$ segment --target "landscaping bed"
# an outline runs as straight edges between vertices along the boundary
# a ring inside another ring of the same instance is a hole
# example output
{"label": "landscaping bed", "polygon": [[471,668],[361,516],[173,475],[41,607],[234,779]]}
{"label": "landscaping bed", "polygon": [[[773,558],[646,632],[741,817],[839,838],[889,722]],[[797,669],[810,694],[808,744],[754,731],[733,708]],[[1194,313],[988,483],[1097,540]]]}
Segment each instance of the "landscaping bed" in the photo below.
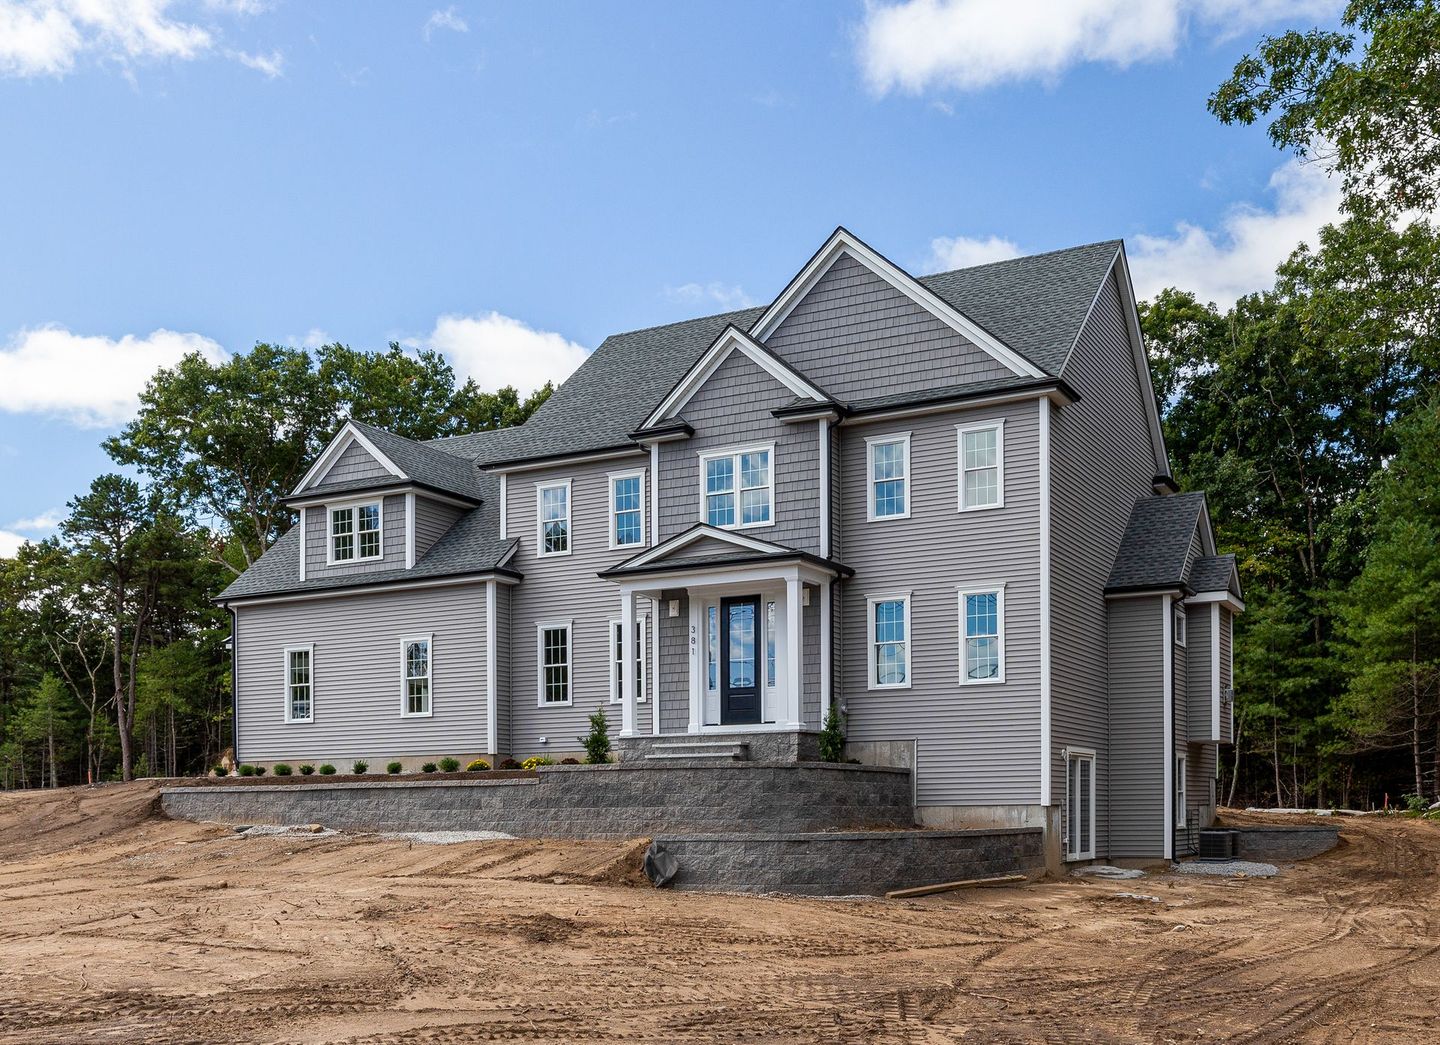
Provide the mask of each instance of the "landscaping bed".
{"label": "landscaping bed", "polygon": [[344,783],[376,783],[380,782],[427,783],[438,781],[464,781],[482,783],[488,780],[533,779],[539,775],[535,770],[491,770],[474,772],[448,772],[389,774],[385,773],[310,775],[282,775],[246,776],[230,775],[223,777],[208,776],[164,779],[163,784],[167,787],[217,787],[311,786]]}

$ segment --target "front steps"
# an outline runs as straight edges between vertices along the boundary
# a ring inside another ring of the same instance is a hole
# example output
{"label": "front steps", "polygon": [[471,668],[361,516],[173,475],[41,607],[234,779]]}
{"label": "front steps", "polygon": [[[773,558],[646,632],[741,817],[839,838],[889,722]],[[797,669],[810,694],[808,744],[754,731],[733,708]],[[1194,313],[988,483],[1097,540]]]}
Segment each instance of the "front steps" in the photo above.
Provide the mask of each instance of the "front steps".
{"label": "front steps", "polygon": [[744,741],[705,741],[679,740],[679,741],[655,741],[644,756],[644,761],[651,762],[702,759],[741,761],[749,761],[749,744]]}

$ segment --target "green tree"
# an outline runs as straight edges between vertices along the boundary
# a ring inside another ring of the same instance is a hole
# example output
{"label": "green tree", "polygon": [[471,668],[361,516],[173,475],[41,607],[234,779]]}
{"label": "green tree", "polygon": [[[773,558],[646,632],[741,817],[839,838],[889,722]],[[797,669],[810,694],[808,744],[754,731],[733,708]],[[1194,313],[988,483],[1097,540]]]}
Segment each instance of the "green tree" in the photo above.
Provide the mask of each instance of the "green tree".
{"label": "green tree", "polygon": [[1352,212],[1390,218],[1408,211],[1431,211],[1440,203],[1440,67],[1434,59],[1440,52],[1440,14],[1433,0],[1352,0],[1342,16],[1342,31],[1292,31],[1262,39],[1255,53],[1244,56],[1209,100],[1209,110],[1225,123],[1249,125],[1269,116],[1268,134],[1275,146],[1318,161],[1342,178],[1348,207]]}
{"label": "green tree", "polygon": [[1350,684],[1340,703],[1341,716],[1363,747],[1408,751],[1415,795],[1433,795],[1440,791],[1440,399],[1401,424],[1399,453],[1381,478],[1374,538],[1365,552],[1364,567],[1344,598],[1341,613]]}

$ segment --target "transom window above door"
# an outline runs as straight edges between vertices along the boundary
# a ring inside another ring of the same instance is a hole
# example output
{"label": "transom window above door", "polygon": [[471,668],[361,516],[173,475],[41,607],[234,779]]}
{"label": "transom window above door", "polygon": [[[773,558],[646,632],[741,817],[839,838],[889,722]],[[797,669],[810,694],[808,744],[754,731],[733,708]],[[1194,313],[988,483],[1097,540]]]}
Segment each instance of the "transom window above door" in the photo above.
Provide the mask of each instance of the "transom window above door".
{"label": "transom window above door", "polygon": [[382,558],[381,525],[382,514],[380,502],[330,508],[329,512],[330,524],[330,563],[356,562]]}
{"label": "transom window above door", "polygon": [[773,521],[773,447],[766,446],[701,453],[702,516],[708,524],[721,528],[739,528],[771,525]]}

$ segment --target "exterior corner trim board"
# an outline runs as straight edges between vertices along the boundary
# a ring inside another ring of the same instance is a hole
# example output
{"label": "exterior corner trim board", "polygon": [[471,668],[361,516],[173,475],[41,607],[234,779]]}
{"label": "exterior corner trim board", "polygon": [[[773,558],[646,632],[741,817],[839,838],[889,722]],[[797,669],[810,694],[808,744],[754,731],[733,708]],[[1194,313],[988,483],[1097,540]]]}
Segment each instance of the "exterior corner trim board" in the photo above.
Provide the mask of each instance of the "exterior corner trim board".
{"label": "exterior corner trim board", "polygon": [[1038,401],[1039,482],[1039,636],[1040,658],[1039,670],[1040,700],[1040,805],[1046,807],[1051,804],[1053,783],[1052,747],[1051,598],[1051,509],[1050,400],[1042,397]]}

